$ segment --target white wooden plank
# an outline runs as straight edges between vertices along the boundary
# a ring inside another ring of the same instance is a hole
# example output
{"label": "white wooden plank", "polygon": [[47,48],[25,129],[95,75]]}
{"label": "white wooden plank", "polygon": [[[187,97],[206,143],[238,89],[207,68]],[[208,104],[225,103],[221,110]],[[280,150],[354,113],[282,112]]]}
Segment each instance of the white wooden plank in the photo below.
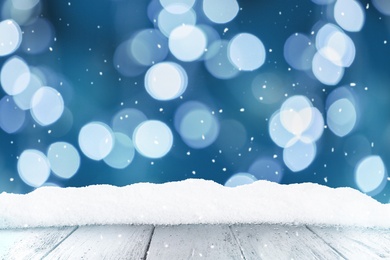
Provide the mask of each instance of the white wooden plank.
{"label": "white wooden plank", "polygon": [[86,226],[80,227],[70,236],[51,252],[45,259],[142,259],[145,255],[150,239],[153,230],[153,226],[113,225],[107,226]]}
{"label": "white wooden plank", "polygon": [[0,230],[0,259],[40,259],[49,252],[77,228],[78,227],[63,227],[61,228],[42,228],[22,229]]}
{"label": "white wooden plank", "polygon": [[319,227],[311,226],[307,227],[323,239],[327,243],[345,257],[349,259],[353,258],[368,259],[390,259],[390,230],[371,229],[367,228],[337,227]]}
{"label": "white wooden plank", "polygon": [[245,259],[301,259],[341,259],[342,257],[319,238],[304,226],[274,225],[267,225],[235,225],[231,227],[242,249]]}
{"label": "white wooden plank", "polygon": [[241,259],[242,257],[239,247],[235,240],[231,231],[227,225],[178,225],[176,226],[157,226],[155,229],[147,256],[147,260],[159,259],[191,259],[195,258],[208,259]]}

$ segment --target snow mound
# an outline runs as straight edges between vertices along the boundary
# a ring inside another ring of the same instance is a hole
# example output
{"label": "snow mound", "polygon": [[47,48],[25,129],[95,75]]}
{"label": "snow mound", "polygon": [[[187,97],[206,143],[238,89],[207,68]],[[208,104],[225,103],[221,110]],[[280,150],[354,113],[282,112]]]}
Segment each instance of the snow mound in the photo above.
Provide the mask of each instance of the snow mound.
{"label": "snow mound", "polygon": [[382,204],[356,190],[349,188],[331,188],[311,183],[282,185],[272,182],[260,181],[247,185],[231,188],[223,186],[211,181],[196,179],[189,179],[184,181],[161,184],[140,183],[122,187],[118,187],[107,185],[97,185],[80,188],[43,187],[25,195],[12,194],[4,193],[0,194],[0,228],[39,227],[60,226],[117,224],[152,224],[156,225],[201,224],[267,223],[353,226],[366,227],[390,228],[390,204]]}

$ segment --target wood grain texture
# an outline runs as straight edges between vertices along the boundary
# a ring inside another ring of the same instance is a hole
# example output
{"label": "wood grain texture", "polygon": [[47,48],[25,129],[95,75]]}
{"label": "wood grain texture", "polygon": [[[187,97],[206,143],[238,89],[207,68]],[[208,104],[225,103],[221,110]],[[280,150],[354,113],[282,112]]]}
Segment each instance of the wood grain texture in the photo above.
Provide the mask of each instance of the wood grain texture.
{"label": "wood grain texture", "polygon": [[343,259],[340,255],[317,236],[310,231],[304,226],[274,225],[235,225],[231,227],[241,247],[245,259],[301,259]]}
{"label": "wood grain texture", "polygon": [[14,260],[25,259],[40,259],[48,253],[59,244],[78,227],[63,227],[61,228],[40,228],[24,229],[4,230],[0,230],[0,259]]}
{"label": "wood grain texture", "polygon": [[120,225],[115,225],[107,226],[86,226],[80,227],[70,236],[51,252],[45,259],[143,259],[145,255],[150,239],[153,230],[153,226],[147,225],[140,226]]}
{"label": "wood grain texture", "polygon": [[312,227],[307,227],[324,240],[328,244],[346,258],[351,259],[390,259],[390,230],[381,229],[381,230],[365,228],[339,227]]}
{"label": "wood grain texture", "polygon": [[231,231],[227,225],[180,225],[176,226],[157,226],[154,233],[147,256],[147,260],[162,259],[242,259],[242,255]]}

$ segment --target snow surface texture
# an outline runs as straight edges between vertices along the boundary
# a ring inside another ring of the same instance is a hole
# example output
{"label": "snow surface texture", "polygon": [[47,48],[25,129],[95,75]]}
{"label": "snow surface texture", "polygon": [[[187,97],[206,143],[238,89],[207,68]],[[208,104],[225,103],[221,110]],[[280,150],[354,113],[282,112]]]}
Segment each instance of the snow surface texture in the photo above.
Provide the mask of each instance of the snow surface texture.
{"label": "snow surface texture", "polygon": [[382,204],[356,190],[349,188],[339,188],[335,189],[311,183],[283,185],[265,181],[258,181],[252,184],[231,188],[220,185],[214,182],[196,179],[190,179],[185,181],[160,184],[143,183],[120,187],[105,185],[97,185],[80,188],[43,187],[25,195],[10,194],[4,193],[0,194],[0,228],[63,226],[105,224],[153,224],[157,225],[194,224],[270,223],[292,224],[331,225],[390,228],[390,204]]}

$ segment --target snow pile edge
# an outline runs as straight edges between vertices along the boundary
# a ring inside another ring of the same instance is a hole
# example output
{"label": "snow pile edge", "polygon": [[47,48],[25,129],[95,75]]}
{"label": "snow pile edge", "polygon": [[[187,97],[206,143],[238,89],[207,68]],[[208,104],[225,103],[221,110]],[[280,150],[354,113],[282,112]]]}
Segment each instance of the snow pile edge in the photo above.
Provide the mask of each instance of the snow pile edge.
{"label": "snow pile edge", "polygon": [[161,184],[140,183],[121,187],[106,185],[96,185],[80,188],[41,187],[26,195],[4,193],[0,194],[0,228],[41,227],[87,225],[124,224],[143,224],[166,225],[189,224],[217,224],[254,223],[332,225],[385,228],[390,228],[390,204],[382,204],[352,188],[333,188],[311,183],[283,185],[266,181],[258,181],[252,184],[233,188],[225,187],[212,181],[197,179],[189,179],[184,181]]}

